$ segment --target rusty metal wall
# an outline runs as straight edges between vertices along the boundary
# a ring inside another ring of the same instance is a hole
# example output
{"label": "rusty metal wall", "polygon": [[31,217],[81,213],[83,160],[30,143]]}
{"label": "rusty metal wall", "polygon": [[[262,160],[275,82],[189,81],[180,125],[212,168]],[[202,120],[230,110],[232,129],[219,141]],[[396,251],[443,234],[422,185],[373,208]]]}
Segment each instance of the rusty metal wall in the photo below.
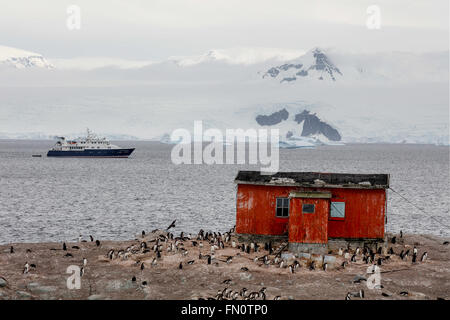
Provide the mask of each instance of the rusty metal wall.
{"label": "rusty metal wall", "polygon": [[329,191],[333,194],[331,201],[345,201],[345,219],[333,218],[328,218],[328,238],[361,238],[380,239],[384,237],[384,225],[386,194],[385,189],[373,189],[369,190],[361,189],[351,189],[335,188],[325,189],[259,185],[239,184],[237,188],[236,219],[236,232],[244,234],[281,235],[287,231],[289,220],[288,218],[278,218],[275,214],[277,197],[288,197],[291,191]]}
{"label": "rusty metal wall", "polygon": [[280,218],[276,217],[276,197],[288,197],[292,187],[276,187],[253,185],[239,184],[237,189],[236,220],[236,232],[244,234],[279,235],[286,234],[289,218]]}
{"label": "rusty metal wall", "polygon": [[[289,242],[300,243],[307,243],[311,244],[316,243],[328,243],[328,223],[329,201],[328,199],[298,198],[292,198],[290,204],[291,204],[289,222]],[[314,204],[315,208],[314,213],[302,213],[302,204]]]}
{"label": "rusty metal wall", "polygon": [[379,239],[384,238],[384,225],[386,194],[384,189],[369,190],[345,189],[332,190],[333,196],[332,201],[345,201],[345,219],[331,218],[329,220],[328,237],[345,238],[360,238]]}

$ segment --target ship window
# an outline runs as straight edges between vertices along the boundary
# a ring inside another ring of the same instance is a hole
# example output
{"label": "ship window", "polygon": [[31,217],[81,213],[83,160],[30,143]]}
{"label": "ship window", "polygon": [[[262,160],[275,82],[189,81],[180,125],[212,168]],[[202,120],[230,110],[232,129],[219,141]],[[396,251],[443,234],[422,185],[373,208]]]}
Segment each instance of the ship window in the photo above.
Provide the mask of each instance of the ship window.
{"label": "ship window", "polygon": [[303,204],[302,207],[302,213],[314,213],[315,211],[315,205],[313,204]]}
{"label": "ship window", "polygon": [[288,217],[289,215],[289,198],[277,198],[276,201],[276,216],[279,217]]}
{"label": "ship window", "polygon": [[345,218],[345,202],[331,202],[330,209],[330,217],[337,218]]}

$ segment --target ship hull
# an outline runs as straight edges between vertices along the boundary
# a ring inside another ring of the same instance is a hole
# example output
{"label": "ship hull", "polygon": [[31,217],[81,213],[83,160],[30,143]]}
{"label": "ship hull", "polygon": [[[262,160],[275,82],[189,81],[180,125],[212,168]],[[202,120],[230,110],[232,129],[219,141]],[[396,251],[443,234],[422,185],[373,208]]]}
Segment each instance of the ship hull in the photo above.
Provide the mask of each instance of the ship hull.
{"label": "ship hull", "polygon": [[65,157],[88,158],[128,158],[135,149],[133,147],[128,149],[90,149],[77,151],[73,150],[63,151],[55,150],[51,150],[47,152],[47,157]]}

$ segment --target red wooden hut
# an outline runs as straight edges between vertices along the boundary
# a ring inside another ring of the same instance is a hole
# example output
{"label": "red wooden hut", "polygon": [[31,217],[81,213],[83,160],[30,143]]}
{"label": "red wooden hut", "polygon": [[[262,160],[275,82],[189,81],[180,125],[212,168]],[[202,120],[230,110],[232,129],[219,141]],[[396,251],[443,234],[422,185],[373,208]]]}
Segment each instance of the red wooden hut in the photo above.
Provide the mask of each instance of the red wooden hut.
{"label": "red wooden hut", "polygon": [[235,180],[237,187],[236,220],[236,233],[249,236],[288,236],[290,251],[324,252],[332,244],[342,246],[342,242],[352,242],[359,246],[380,242],[384,240],[386,209],[387,189],[389,185],[389,174],[355,174],[333,173],[299,172],[281,172],[271,175],[264,175],[256,171],[240,171]]}

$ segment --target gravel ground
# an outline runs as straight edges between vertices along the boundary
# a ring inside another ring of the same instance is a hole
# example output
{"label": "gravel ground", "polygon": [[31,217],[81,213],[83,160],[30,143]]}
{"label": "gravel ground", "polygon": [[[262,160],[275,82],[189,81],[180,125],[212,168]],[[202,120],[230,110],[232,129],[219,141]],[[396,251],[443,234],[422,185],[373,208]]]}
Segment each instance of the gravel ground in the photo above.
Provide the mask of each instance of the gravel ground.
{"label": "gravel ground", "polygon": [[[0,246],[0,299],[188,299],[213,298],[227,287],[228,291],[239,292],[245,287],[250,292],[259,292],[261,288],[266,287],[266,299],[335,299],[344,300],[348,292],[358,292],[364,290],[364,299],[450,299],[450,286],[449,245],[444,243],[447,239],[426,235],[403,235],[395,244],[389,243],[388,248],[392,247],[395,253],[381,264],[381,288],[369,289],[365,280],[354,283],[358,275],[367,279],[371,275],[366,273],[369,265],[362,260],[362,255],[356,255],[356,262],[352,262],[335,252],[336,262],[325,271],[321,267],[321,263],[316,263],[315,271],[308,268],[311,259],[299,258],[289,259],[284,265],[290,265],[296,259],[301,265],[293,272],[274,263],[275,255],[269,255],[269,265],[253,259],[269,254],[263,247],[257,252],[246,253],[232,246],[232,241],[225,244],[225,248],[216,250],[210,265],[205,257],[199,258],[199,252],[204,256],[211,253],[211,245],[206,241],[199,241],[195,247],[191,240],[182,241],[185,250],[167,252],[167,247],[176,241],[162,242],[162,257],[156,260],[156,265],[151,265],[156,255],[152,248],[154,239],[165,232],[157,231],[129,241],[100,241],[99,245],[91,241],[66,244],[67,250],[63,250],[63,243],[18,243]],[[68,289],[67,279],[72,275],[66,271],[72,265],[83,267],[83,258],[87,259],[79,289]],[[111,258],[107,256],[110,249],[123,250],[134,246],[137,252],[126,258]],[[397,254],[408,248],[411,255],[403,261]],[[418,250],[418,262],[413,264],[411,260],[414,245]],[[141,253],[141,241],[148,243],[149,252]],[[424,262],[419,259],[426,250],[428,257]],[[30,266],[28,274],[23,272],[26,262]],[[349,264],[343,269],[341,265],[345,259]],[[232,262],[225,263],[228,256],[233,256]],[[12,245],[15,253],[9,252]],[[377,254],[376,258],[386,256]],[[180,261],[184,266],[179,269]],[[362,298],[350,296],[356,300]],[[186,263],[193,260],[193,264]]]}

